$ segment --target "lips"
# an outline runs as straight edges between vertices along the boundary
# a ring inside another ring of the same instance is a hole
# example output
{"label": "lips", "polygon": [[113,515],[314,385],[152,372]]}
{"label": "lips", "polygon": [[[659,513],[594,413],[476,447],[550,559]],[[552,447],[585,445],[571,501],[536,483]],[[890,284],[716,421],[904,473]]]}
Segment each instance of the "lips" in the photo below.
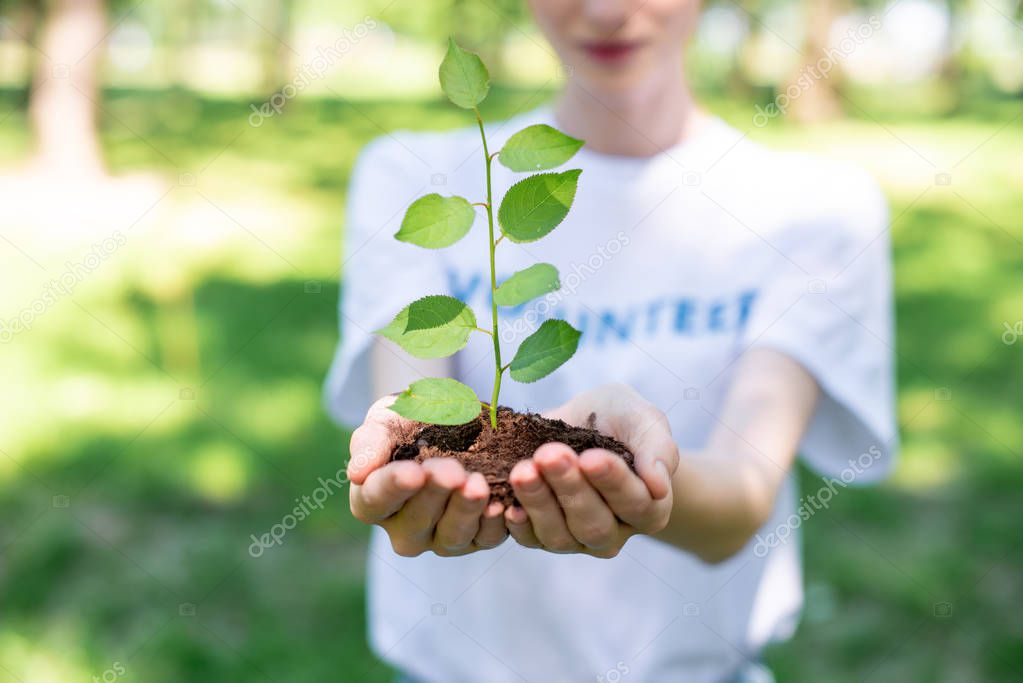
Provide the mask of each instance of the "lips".
{"label": "lips", "polygon": [[623,61],[637,51],[640,45],[639,43],[628,41],[600,41],[596,42],[582,43],[583,50],[593,59],[600,62],[610,63]]}

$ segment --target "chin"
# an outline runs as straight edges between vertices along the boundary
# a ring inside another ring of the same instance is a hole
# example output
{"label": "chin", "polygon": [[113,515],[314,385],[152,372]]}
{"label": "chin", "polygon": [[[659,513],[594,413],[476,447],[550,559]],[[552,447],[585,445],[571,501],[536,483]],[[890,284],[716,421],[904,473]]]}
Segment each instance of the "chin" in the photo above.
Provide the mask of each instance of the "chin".
{"label": "chin", "polygon": [[602,65],[587,65],[583,68],[575,68],[574,77],[579,79],[587,90],[593,94],[604,93],[614,95],[621,95],[634,89],[649,77],[649,71],[638,64],[609,67]]}

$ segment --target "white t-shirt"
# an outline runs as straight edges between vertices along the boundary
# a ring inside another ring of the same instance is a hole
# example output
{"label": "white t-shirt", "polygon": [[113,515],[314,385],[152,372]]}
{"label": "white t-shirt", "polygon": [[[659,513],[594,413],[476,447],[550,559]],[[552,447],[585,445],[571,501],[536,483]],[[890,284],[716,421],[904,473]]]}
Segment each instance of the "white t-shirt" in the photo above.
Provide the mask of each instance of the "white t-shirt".
{"label": "white t-shirt", "polygon": [[[793,475],[788,477],[770,521],[737,555],[716,567],[649,537],[633,537],[615,560],[523,549],[510,539],[496,550],[455,558],[396,556],[381,529],[372,536],[368,580],[371,644],[380,657],[414,677],[430,683],[528,681],[721,681],[732,675],[771,641],[789,637],[803,603],[798,528],[847,484],[877,480],[891,469],[897,438],[893,414],[891,275],[886,205],[875,183],[863,172],[816,158],[767,150],[715,118],[692,139],[650,158],[625,158],[582,150],[564,168],[583,168],[576,201],[566,221],[545,238],[529,244],[500,243],[497,254],[499,278],[543,260],[559,267],[563,289],[541,301],[502,311],[503,347],[507,356],[546,317],[562,317],[583,332],[578,353],[555,373],[531,385],[505,380],[500,401],[521,410],[543,411],[597,384],[625,381],[666,413],[681,449],[699,449],[718,424],[717,416],[739,354],[751,347],[772,347],[792,356],[813,374],[825,393],[799,449],[807,464],[836,481],[806,501],[799,501]],[[373,334],[414,298],[439,292],[459,296],[473,307],[479,320],[490,320],[486,219],[481,209],[470,235],[446,250],[427,250],[392,239],[410,202],[429,191],[485,200],[482,153],[477,128],[438,133],[399,132],[376,139],[361,154],[350,187],[341,312],[342,341],[326,385],[327,408],[340,423],[358,425],[372,399],[367,353]],[[489,398],[493,375],[490,338],[478,334],[456,358],[456,377]],[[528,123],[554,122],[551,109],[543,107],[489,127],[491,151]],[[522,176],[494,163],[495,201]]]}

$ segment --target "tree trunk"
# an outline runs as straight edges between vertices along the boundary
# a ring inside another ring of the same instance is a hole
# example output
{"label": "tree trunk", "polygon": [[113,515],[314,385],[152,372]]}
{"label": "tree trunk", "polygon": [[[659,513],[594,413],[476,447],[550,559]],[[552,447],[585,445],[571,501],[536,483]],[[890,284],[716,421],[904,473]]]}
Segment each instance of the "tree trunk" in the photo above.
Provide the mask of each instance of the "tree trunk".
{"label": "tree trunk", "polygon": [[162,70],[174,86],[186,88],[190,85],[189,76],[194,66],[190,59],[190,53],[200,41],[199,25],[201,20],[198,0],[176,0],[175,10],[166,17],[166,33],[167,39],[166,48],[163,52]]}
{"label": "tree trunk", "polygon": [[945,56],[939,71],[939,79],[948,89],[950,100],[950,113],[959,113],[962,109],[968,98],[966,87],[970,80],[964,57],[965,48],[961,50],[956,50],[955,39],[955,32],[951,27],[965,25],[966,17],[959,7],[951,5],[950,27],[946,37]]}
{"label": "tree trunk", "polygon": [[293,77],[293,65],[295,61],[292,42],[293,6],[292,0],[277,0],[271,8],[272,18],[270,24],[271,34],[264,35],[261,46],[263,91],[269,93],[277,91]]}
{"label": "tree trunk", "polygon": [[831,28],[845,6],[844,0],[805,0],[803,6],[806,19],[806,33],[802,51],[804,56],[798,69],[786,85],[784,93],[800,93],[795,97],[789,95],[791,102],[787,115],[793,120],[806,123],[819,122],[840,117],[843,109],[838,93],[841,85],[841,64],[830,62],[830,70],[825,74],[817,68],[819,60],[832,61],[827,55]]}
{"label": "tree trunk", "polygon": [[100,101],[99,70],[106,30],[106,10],[104,0],[54,0],[48,4],[43,18],[39,46],[41,54],[36,65],[29,107],[30,118],[37,145],[37,162],[44,170],[69,175],[103,175],[104,170],[97,129],[97,113]]}
{"label": "tree trunk", "polygon": [[[33,49],[36,44],[36,38],[37,28],[41,11],[41,0],[30,0],[14,6],[13,15],[10,19],[13,34],[24,42],[28,48],[26,52],[27,58],[27,73],[34,73],[37,62],[37,50]],[[29,102],[29,96],[32,90],[30,83],[19,96],[18,106],[25,109]]]}

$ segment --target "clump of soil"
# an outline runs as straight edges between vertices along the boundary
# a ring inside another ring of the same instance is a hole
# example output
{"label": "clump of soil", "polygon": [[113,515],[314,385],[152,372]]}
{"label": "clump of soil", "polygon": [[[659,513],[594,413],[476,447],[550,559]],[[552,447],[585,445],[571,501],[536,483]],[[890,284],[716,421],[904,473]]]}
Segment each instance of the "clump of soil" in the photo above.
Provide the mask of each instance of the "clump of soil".
{"label": "clump of soil", "polygon": [[494,431],[489,420],[489,408],[484,408],[477,419],[463,425],[452,426],[416,424],[400,437],[392,455],[392,460],[413,460],[420,462],[433,457],[453,457],[459,460],[468,472],[483,472],[490,486],[490,501],[499,501],[507,507],[517,502],[508,479],[511,470],[518,461],[532,457],[536,449],[545,443],[556,442],[564,443],[579,453],[589,448],[602,448],[618,454],[634,470],[634,456],[623,443],[594,429],[595,415],[591,414],[588,427],[574,427],[560,420],[549,419],[533,413],[519,413],[501,406],[498,410],[499,431]]}

